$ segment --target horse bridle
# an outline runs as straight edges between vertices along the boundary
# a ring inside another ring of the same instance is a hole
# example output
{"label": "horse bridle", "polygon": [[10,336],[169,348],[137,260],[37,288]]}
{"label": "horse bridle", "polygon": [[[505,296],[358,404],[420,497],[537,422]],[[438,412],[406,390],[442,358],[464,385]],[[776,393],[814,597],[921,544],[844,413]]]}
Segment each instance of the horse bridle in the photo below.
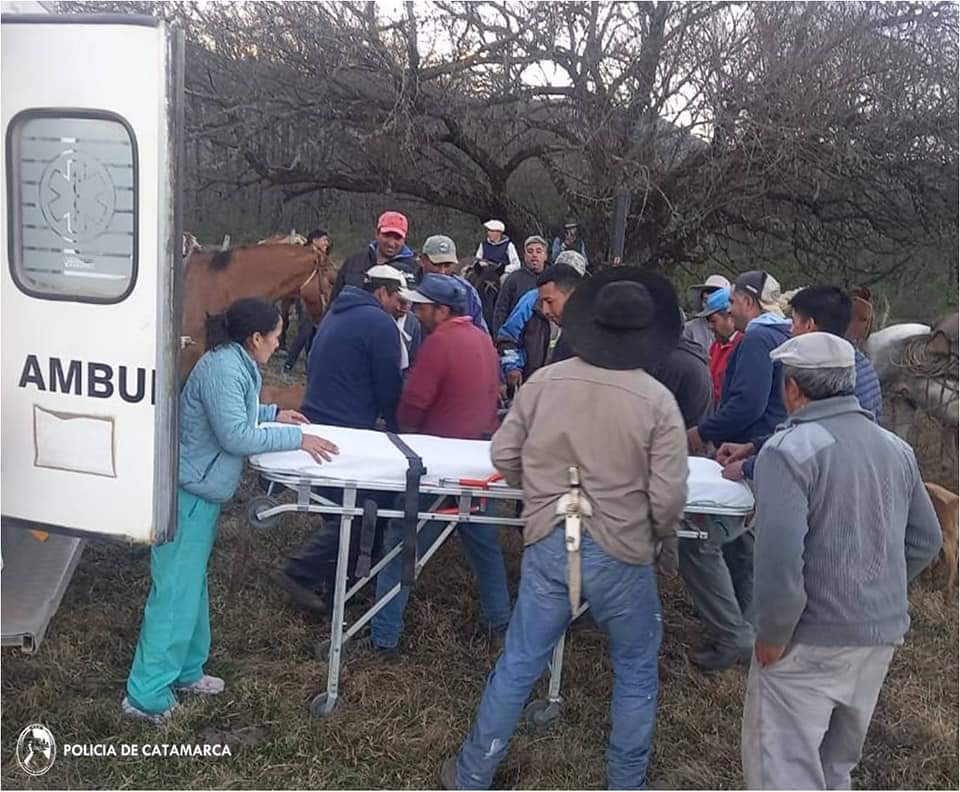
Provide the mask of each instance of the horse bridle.
{"label": "horse bridle", "polygon": [[[314,278],[319,278],[323,267],[322,260],[322,255],[319,251],[315,251],[315,264],[313,270],[297,290],[298,297],[303,290],[312,282]],[[322,312],[325,312],[328,306],[326,297],[323,294],[323,290],[319,289],[322,305]]]}

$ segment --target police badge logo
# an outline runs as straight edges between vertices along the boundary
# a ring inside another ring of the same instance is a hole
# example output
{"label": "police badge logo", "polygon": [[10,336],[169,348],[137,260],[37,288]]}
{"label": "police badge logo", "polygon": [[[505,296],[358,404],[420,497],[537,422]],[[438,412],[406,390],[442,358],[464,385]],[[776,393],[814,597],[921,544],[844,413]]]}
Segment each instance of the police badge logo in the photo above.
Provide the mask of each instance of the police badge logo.
{"label": "police badge logo", "polygon": [[16,758],[21,769],[30,776],[41,776],[50,770],[54,763],[56,756],[56,742],[50,730],[42,724],[31,724],[22,731],[18,739],[16,749]]}

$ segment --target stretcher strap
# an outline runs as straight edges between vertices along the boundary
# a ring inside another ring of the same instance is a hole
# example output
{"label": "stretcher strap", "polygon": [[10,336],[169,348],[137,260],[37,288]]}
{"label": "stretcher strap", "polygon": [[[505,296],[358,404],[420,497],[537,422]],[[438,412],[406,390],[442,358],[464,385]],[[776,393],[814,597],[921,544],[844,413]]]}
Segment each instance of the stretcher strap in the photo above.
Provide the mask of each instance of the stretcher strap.
{"label": "stretcher strap", "polygon": [[403,498],[403,520],[401,562],[401,585],[403,590],[410,590],[415,582],[417,554],[417,529],[419,509],[419,488],[421,479],[427,472],[420,457],[401,439],[396,434],[388,432],[387,436],[391,441],[404,455],[408,463],[406,475],[406,486]]}
{"label": "stretcher strap", "polygon": [[502,480],[502,474],[496,473],[485,479],[480,479],[464,478],[458,479],[458,484],[462,486],[483,489],[489,489],[492,484]]}
{"label": "stretcher strap", "polygon": [[354,574],[355,578],[360,579],[367,577],[370,571],[372,562],[372,553],[376,535],[378,503],[372,499],[364,499],[363,504],[363,513],[360,536],[358,557],[355,566]]}

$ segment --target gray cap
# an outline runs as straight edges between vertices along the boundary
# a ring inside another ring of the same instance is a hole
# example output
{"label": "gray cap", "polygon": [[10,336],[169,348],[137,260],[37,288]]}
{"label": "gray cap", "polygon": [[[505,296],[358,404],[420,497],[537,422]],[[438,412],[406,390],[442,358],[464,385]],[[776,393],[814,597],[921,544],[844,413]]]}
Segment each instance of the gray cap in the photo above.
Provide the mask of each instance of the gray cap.
{"label": "gray cap", "polygon": [[556,258],[554,262],[555,265],[563,264],[572,267],[582,276],[586,274],[587,262],[583,255],[576,251],[572,250],[567,250],[560,253]]}
{"label": "gray cap", "polygon": [[533,235],[526,238],[523,246],[525,250],[529,245],[534,244],[538,244],[544,247],[545,249],[549,248],[548,244],[545,238],[539,235]]}
{"label": "gray cap", "polygon": [[820,332],[812,332],[793,337],[770,352],[770,359],[792,367],[808,369],[831,368],[852,368],[855,364],[855,355],[853,346],[846,340],[830,333]]}
{"label": "gray cap", "polygon": [[458,264],[458,259],[455,244],[450,237],[442,235],[433,235],[426,239],[421,249],[421,254],[427,257],[435,264],[445,263]]}

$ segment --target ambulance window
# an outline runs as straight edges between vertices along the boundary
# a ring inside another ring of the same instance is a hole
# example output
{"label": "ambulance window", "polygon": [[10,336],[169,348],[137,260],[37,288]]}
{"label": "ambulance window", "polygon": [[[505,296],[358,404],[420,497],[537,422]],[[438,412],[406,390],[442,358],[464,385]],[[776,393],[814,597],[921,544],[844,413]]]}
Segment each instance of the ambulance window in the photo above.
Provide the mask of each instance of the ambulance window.
{"label": "ambulance window", "polygon": [[133,290],[137,269],[137,148],[131,127],[117,115],[105,112],[35,110],[18,114],[11,122],[7,132],[9,260],[14,280],[23,291],[39,298],[106,303],[120,302]]}

